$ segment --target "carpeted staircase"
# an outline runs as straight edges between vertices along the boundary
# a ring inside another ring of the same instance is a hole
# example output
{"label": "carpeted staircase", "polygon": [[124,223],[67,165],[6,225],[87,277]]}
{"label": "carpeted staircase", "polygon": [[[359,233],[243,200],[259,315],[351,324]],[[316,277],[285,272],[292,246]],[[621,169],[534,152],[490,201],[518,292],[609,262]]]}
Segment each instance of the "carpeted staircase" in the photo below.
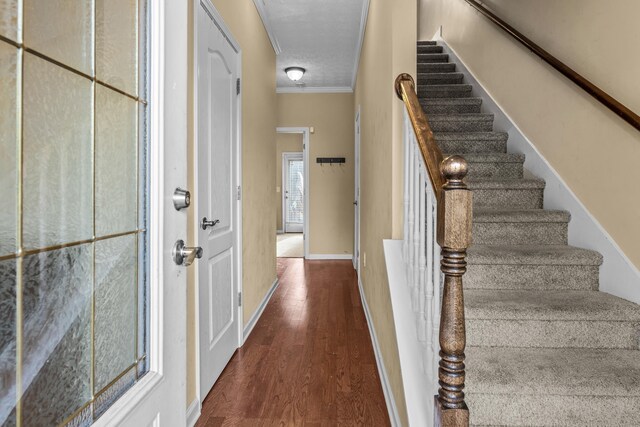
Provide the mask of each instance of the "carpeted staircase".
{"label": "carpeted staircase", "polygon": [[434,41],[418,42],[418,94],[439,145],[445,154],[461,154],[469,163],[468,187],[474,192],[473,245],[468,252],[468,270],[464,278],[467,331],[467,361],[466,396],[472,425],[561,425],[590,426],[640,426],[640,306],[598,291],[599,271],[603,256],[593,251],[567,245],[569,212],[543,209],[544,180],[523,176],[523,155],[507,153],[507,133],[493,132],[493,114],[482,113],[481,99],[472,97],[472,86],[464,83],[463,74],[456,72],[456,66]]}

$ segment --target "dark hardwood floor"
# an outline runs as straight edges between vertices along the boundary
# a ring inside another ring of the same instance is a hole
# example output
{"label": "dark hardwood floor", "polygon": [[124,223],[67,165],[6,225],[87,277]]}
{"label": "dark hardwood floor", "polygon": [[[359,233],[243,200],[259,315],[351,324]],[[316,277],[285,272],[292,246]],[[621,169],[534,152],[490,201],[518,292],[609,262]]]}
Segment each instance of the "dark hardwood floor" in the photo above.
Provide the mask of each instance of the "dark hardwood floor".
{"label": "dark hardwood floor", "polygon": [[389,426],[389,420],[367,325],[360,299],[355,272],[350,261],[305,261],[299,258],[278,258],[279,286],[244,346],[238,349],[205,400],[197,427],[212,426]]}

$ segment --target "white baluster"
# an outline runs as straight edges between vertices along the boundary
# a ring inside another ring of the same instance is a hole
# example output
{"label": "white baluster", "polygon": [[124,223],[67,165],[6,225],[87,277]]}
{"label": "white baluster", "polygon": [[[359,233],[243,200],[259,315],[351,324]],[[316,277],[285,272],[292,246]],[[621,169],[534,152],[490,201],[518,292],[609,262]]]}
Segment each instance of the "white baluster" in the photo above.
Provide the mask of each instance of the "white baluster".
{"label": "white baluster", "polygon": [[415,202],[414,195],[414,190],[415,182],[413,178],[414,177],[415,155],[415,137],[412,132],[410,135],[411,145],[409,152],[409,207],[408,230],[408,237],[409,235],[408,243],[409,261],[407,271],[407,280],[410,287],[413,287],[413,267],[415,260],[413,248],[413,242],[414,236],[413,232],[414,220],[414,206]]}
{"label": "white baluster", "polygon": [[418,314],[418,336],[420,341],[424,343],[426,339],[425,298],[426,276],[426,256],[425,251],[426,240],[425,219],[426,207],[425,203],[426,195],[426,179],[427,179],[423,162],[420,162],[419,175],[419,262],[419,282],[418,303],[419,307]]}
{"label": "white baluster", "polygon": [[[440,263],[441,253],[439,245],[436,242],[435,238],[433,244],[434,252],[433,256],[434,268],[434,275],[433,322],[433,348],[434,360],[439,360],[439,350],[440,346],[439,341],[439,335],[441,299],[442,274],[440,268]],[[437,228],[436,228],[438,212],[437,207],[437,198],[434,198],[435,202],[433,211],[434,227],[435,233],[437,233]],[[435,376],[437,379],[437,372],[438,368],[437,363],[434,363],[433,367]]]}
{"label": "white baluster", "polygon": [[435,233],[433,217],[434,199],[434,194],[430,181],[426,186],[426,237],[426,276],[427,279],[425,297],[426,337],[425,366],[428,366],[427,373],[431,377],[434,362],[433,345],[433,305],[434,283],[433,277],[434,273],[434,268],[433,249],[435,238]]}
{"label": "white baluster", "polygon": [[408,114],[406,109],[404,109],[404,132],[403,136],[404,150],[404,197],[403,202],[404,206],[403,223],[404,221],[403,248],[403,258],[406,269],[408,265],[408,236],[409,232],[408,223],[409,199],[409,159],[410,141],[411,143],[410,135],[414,130],[410,127]]}
{"label": "white baluster", "polygon": [[412,304],[413,310],[416,314],[419,309],[419,261],[420,231],[419,223],[420,211],[420,183],[421,179],[419,166],[422,161],[422,156],[417,144],[415,145],[414,168],[414,227],[413,231],[414,235],[413,243],[414,259],[414,263],[412,297]]}

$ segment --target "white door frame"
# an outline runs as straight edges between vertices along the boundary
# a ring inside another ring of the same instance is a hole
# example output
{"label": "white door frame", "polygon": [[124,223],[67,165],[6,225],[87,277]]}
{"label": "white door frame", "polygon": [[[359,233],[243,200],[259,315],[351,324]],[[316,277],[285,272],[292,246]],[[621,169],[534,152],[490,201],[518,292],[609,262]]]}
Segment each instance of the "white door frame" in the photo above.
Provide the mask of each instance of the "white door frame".
{"label": "white door frame", "polygon": [[[238,77],[242,79],[242,51],[239,44],[217,10],[209,0],[193,0],[193,108],[193,123],[189,123],[193,128],[193,157],[192,161],[194,169],[194,190],[198,188],[197,134],[198,124],[197,120],[198,92],[197,84],[198,71],[197,67],[198,51],[198,32],[197,15],[199,7],[205,7],[210,16],[228,41],[238,53]],[[235,273],[237,278],[238,293],[243,293],[242,276],[242,171],[242,90],[237,101],[237,113],[236,170],[236,181],[239,188],[239,200],[237,200],[236,219],[237,228],[236,235]],[[196,380],[196,395],[198,402],[198,413],[199,415],[202,402],[205,396],[200,396],[200,337],[199,308],[200,303],[199,294],[199,283],[198,268],[194,270],[195,317],[195,347],[196,370],[195,374]],[[238,319],[237,346],[240,347],[244,344],[243,329],[244,322],[243,313],[244,300],[242,304],[236,307]],[[199,224],[198,209],[197,204],[199,199],[195,196],[192,207],[193,223],[196,228]]]}
{"label": "white door frame", "polygon": [[[310,209],[309,202],[309,196],[311,188],[311,184],[309,178],[309,173],[310,131],[309,127],[276,127],[276,133],[299,134],[303,134],[303,154],[304,176],[304,183],[305,187],[304,198],[304,223],[303,228],[304,250],[304,258],[308,260],[309,254],[309,244],[310,240],[309,229]],[[283,222],[284,220],[284,210],[283,212]],[[284,221],[283,223],[283,230],[284,228]]]}
{"label": "white door frame", "polygon": [[[290,159],[296,159],[301,158],[303,161],[303,173],[304,171],[304,152],[282,152],[282,187],[283,191],[281,191],[282,215],[283,222],[282,224],[284,233],[288,232],[287,231],[286,224],[286,198],[284,189],[286,188],[285,180],[289,178],[287,177],[288,167],[288,163],[285,163]],[[306,196],[307,188],[307,183],[303,182],[303,189],[304,193]],[[303,206],[303,214],[306,209],[306,206]],[[303,216],[303,228],[304,226],[304,214]]]}
{"label": "white door frame", "polygon": [[360,214],[361,210],[360,193],[360,160],[361,128],[360,124],[361,114],[361,109],[359,104],[356,110],[354,129],[355,140],[354,153],[354,174],[355,178],[354,193],[354,203],[357,203],[354,221],[354,237],[353,260],[354,267],[358,274],[360,274],[360,258],[359,254],[360,246]]}
{"label": "white door frame", "polygon": [[[93,425],[98,427],[117,425],[159,425],[159,412],[153,420],[140,420],[148,414],[141,413],[141,408],[149,408],[161,403],[161,398],[157,393],[157,387],[172,387],[179,399],[184,399],[185,390],[183,377],[176,383],[167,382],[169,378],[168,371],[173,371],[173,375],[186,376],[186,352],[172,352],[176,344],[165,340],[166,331],[171,329],[174,339],[177,331],[180,341],[186,342],[186,325],[176,318],[174,322],[164,322],[164,306],[180,304],[186,312],[186,299],[179,288],[186,285],[186,273],[178,280],[164,281],[165,274],[171,274],[172,268],[184,268],[173,265],[171,251],[177,237],[164,227],[164,211],[174,189],[165,187],[165,180],[174,173],[165,165],[174,153],[186,152],[186,87],[188,71],[186,59],[187,33],[183,28],[188,19],[186,3],[163,0],[150,0],[149,7],[150,60],[149,65],[150,79],[149,90],[150,104],[149,199],[149,258],[150,266],[149,289],[149,372],[120,397]],[[185,418],[186,404],[178,405],[179,413],[168,414],[181,421]],[[164,418],[162,424],[171,424],[177,420]],[[186,234],[186,216],[184,230]],[[186,239],[185,235],[177,238]]]}

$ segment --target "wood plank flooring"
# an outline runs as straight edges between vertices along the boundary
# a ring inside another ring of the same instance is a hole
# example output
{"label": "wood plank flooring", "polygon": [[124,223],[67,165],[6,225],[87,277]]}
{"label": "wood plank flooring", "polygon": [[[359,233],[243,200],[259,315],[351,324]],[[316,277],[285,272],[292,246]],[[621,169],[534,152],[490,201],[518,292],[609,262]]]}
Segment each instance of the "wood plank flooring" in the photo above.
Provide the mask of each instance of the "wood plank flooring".
{"label": "wood plank flooring", "polygon": [[279,286],[244,346],[238,349],[205,400],[197,427],[232,426],[389,426],[389,420],[366,321],[360,300],[356,277],[351,261],[307,261],[295,258],[278,258]]}

